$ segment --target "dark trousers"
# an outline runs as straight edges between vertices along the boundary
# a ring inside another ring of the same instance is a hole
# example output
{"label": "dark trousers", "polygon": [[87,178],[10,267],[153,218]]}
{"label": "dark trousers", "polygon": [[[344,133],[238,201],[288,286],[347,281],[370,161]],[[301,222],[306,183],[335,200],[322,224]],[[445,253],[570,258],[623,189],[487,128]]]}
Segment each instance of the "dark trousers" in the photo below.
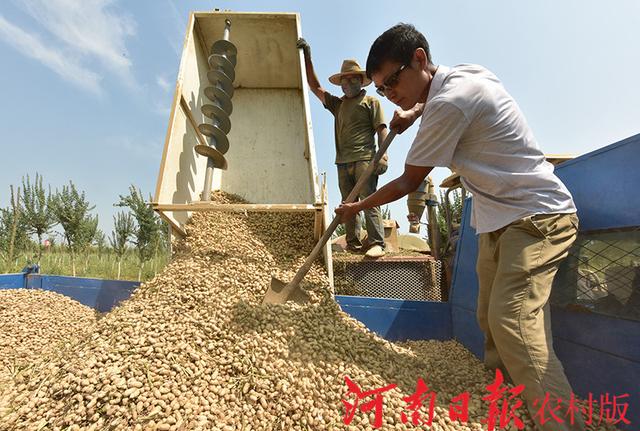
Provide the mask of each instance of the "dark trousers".
{"label": "dark trousers", "polygon": [[[364,173],[370,162],[368,161],[358,161],[349,163],[337,164],[339,186],[343,202],[347,198],[359,179]],[[384,232],[380,207],[374,207],[364,211],[369,246],[379,245],[384,247]],[[347,245],[353,247],[361,247],[360,234],[360,226],[355,217],[345,224]],[[360,191],[356,200],[363,199],[375,192],[377,188],[378,176],[374,173],[364,185]]]}

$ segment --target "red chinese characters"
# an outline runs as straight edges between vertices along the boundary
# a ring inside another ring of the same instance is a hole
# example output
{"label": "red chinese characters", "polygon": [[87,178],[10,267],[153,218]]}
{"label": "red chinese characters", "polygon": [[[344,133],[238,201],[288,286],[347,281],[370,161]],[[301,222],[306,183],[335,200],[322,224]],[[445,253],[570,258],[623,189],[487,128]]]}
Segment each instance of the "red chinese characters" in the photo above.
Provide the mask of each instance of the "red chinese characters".
{"label": "red chinese characters", "polygon": [[[627,415],[629,393],[616,396],[602,395],[598,401],[591,393],[582,403],[572,393],[569,402],[564,404],[562,399],[553,397],[548,393],[542,399],[534,400],[533,405],[536,410],[532,417],[536,422],[543,425],[549,422],[574,424],[581,412],[584,416],[586,425],[615,424],[622,423],[630,425]],[[524,422],[518,415],[517,410],[523,407],[523,402],[519,396],[525,389],[524,385],[510,387],[504,384],[504,378],[501,370],[496,370],[494,382],[486,386],[489,393],[482,399],[489,404],[488,416],[480,421],[487,426],[488,431],[507,429],[512,423],[518,430],[524,429]],[[373,411],[372,427],[377,429],[383,426],[384,393],[396,388],[397,384],[392,384],[376,389],[364,391],[348,377],[344,376],[348,390],[346,399],[353,395],[353,401],[342,400],[346,410],[343,421],[348,426],[358,411],[365,413]],[[400,414],[402,423],[430,429],[433,423],[437,396],[436,392],[429,388],[423,379],[419,377],[414,393],[402,399],[408,404]],[[469,392],[463,392],[449,402],[449,420],[464,423],[469,421],[469,405],[471,396]]]}
{"label": "red chinese characters", "polygon": [[[355,396],[355,401],[351,403],[345,400],[342,401],[346,408],[346,412],[343,421],[346,426],[350,424],[359,408],[364,412],[367,412],[375,408],[375,417],[373,427],[377,429],[382,426],[383,412],[383,400],[382,393],[386,392],[398,386],[393,384],[381,388],[363,392],[349,377],[345,376],[345,380],[348,390],[347,396],[354,394]],[[360,405],[360,401],[372,396],[374,396],[374,399]]]}
{"label": "red chinese characters", "polygon": [[542,425],[548,422],[553,420],[558,423],[562,423],[565,421],[557,415],[562,406],[562,399],[558,398],[554,400],[551,399],[548,392],[543,400],[534,399],[534,407],[539,408],[534,415],[534,419],[536,419]]}
{"label": "red chinese characters", "polygon": [[503,385],[504,378],[500,370],[496,368],[496,375],[494,383],[485,386],[490,393],[482,399],[489,402],[489,410],[487,419],[481,421],[487,424],[488,431],[493,431],[498,423],[500,428],[505,428],[513,421],[514,425],[520,430],[524,428],[524,422],[516,415],[515,411],[523,405],[522,400],[515,398],[525,389],[524,385],[519,385],[510,389]]}
{"label": "red chinese characters", "polygon": [[[421,378],[419,378],[417,383],[416,390],[413,394],[402,399],[408,403],[408,409],[412,411],[411,416],[412,425],[419,425],[424,424],[430,427],[432,424],[436,398],[436,393],[430,390]],[[429,400],[428,411],[428,417],[424,420],[420,420],[420,409],[426,400]],[[406,413],[402,411],[401,416],[402,422],[406,424],[408,420]]]}
{"label": "red chinese characters", "polygon": [[449,409],[449,418],[453,421],[468,422],[468,409],[470,397],[470,392],[465,392],[453,398],[450,404]]}
{"label": "red chinese characters", "polygon": [[[600,402],[598,420],[597,426],[603,422],[610,424],[617,424],[621,422],[628,425],[630,422],[626,416],[628,408],[628,402],[623,402],[623,400],[629,398],[629,393],[611,397],[609,393],[600,396]],[[583,409],[586,418],[585,423],[587,425],[592,425],[594,422],[594,407],[597,404],[592,393],[589,393],[588,399],[586,401],[586,405]]]}

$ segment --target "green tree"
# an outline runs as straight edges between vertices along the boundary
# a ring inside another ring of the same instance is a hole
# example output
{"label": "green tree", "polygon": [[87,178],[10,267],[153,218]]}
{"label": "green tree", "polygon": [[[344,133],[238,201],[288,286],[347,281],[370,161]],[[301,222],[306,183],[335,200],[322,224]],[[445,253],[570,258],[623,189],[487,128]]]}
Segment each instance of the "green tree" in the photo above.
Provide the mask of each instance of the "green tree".
{"label": "green tree", "polygon": [[20,188],[15,192],[12,184],[10,187],[10,205],[6,208],[0,209],[0,249],[6,263],[6,270],[12,270],[15,255],[26,250],[29,244],[28,228],[23,217],[23,210],[20,197]]}
{"label": "green tree", "polygon": [[134,220],[130,213],[120,212],[114,217],[114,229],[109,240],[117,259],[117,278],[120,279],[121,275],[121,267],[122,259],[127,249],[127,244],[130,238],[133,234],[135,230]]}
{"label": "green tree", "polygon": [[83,220],[81,226],[80,234],[78,238],[77,246],[79,251],[84,251],[89,248],[94,241],[99,231],[98,226],[98,217],[88,214]]}
{"label": "green tree", "polygon": [[62,227],[64,231],[64,237],[71,255],[72,271],[73,276],[76,276],[76,263],[75,261],[77,253],[85,249],[87,245],[91,243],[96,230],[98,221],[97,217],[91,216],[90,213],[95,207],[86,200],[84,192],[78,192],[74,184],[70,181],[68,186],[65,185],[60,192],[56,192],[51,201],[51,208],[56,220]]}
{"label": "green tree", "polygon": [[98,253],[98,257],[101,258],[104,251],[107,247],[107,239],[105,234],[102,230],[98,229],[97,230],[94,236],[93,244],[97,249]]}
{"label": "green tree", "polygon": [[157,221],[158,217],[153,209],[144,199],[141,191],[132,184],[129,189],[129,195],[125,196],[120,195],[120,201],[116,206],[127,207],[132,211],[137,225],[134,232],[134,242],[137,251],[139,263],[139,269],[138,280],[141,281],[142,272],[145,262],[149,261],[153,256],[159,230]]}
{"label": "green tree", "polygon": [[158,259],[161,254],[168,254],[170,247],[170,237],[168,225],[164,220],[157,216],[157,234],[155,237],[153,248],[154,248],[153,268],[154,276],[157,274],[157,265]]}
{"label": "green tree", "polygon": [[[437,218],[441,237],[441,256],[444,258],[448,257],[453,250],[453,239],[450,231],[450,227],[454,230],[458,229],[462,219],[462,213],[463,205],[462,194],[458,188],[450,193],[448,203],[445,199],[445,193],[440,190],[440,199],[438,206]],[[451,227],[448,226],[447,221],[447,214],[449,214],[451,225]]]}
{"label": "green tree", "polygon": [[91,246],[94,241],[96,236],[99,231],[98,226],[98,216],[87,215],[84,219],[81,226],[81,233],[78,239],[77,247],[78,253],[85,253],[85,264],[84,271],[86,272],[88,268],[89,256],[89,251]]}
{"label": "green tree", "polygon": [[49,245],[51,249],[54,249],[56,247],[57,243],[57,239],[55,234],[53,235],[48,235],[47,240],[49,241]]}
{"label": "green tree", "polygon": [[42,252],[42,239],[43,235],[47,234],[56,223],[55,217],[51,210],[51,190],[46,194],[42,182],[42,177],[37,172],[33,185],[31,182],[29,176],[22,180],[23,188],[22,199],[24,211],[24,218],[30,234],[35,234],[38,239],[38,255],[37,262],[40,263]]}

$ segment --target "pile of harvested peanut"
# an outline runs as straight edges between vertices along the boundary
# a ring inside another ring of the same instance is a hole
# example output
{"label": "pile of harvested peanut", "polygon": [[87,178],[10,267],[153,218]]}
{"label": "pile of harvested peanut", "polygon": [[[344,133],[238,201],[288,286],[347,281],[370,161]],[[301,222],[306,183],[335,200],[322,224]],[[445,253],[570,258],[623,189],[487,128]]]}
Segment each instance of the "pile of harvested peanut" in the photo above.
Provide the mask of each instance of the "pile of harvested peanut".
{"label": "pile of harvested peanut", "polygon": [[53,292],[31,289],[19,289],[15,290],[0,290],[0,367],[5,368],[23,368],[36,360],[46,358],[52,353],[69,346],[76,340],[93,331],[96,319],[96,313],[92,308],[85,306],[66,296]]}
{"label": "pile of harvested peanut", "polygon": [[29,372],[43,362],[52,360],[63,351],[73,349],[84,337],[93,332],[96,321],[96,313],[92,308],[85,306],[66,296],[54,292],[32,289],[13,289],[9,290],[0,290],[0,417],[6,412],[7,400],[14,388],[15,377]]}
{"label": "pile of harvested peanut", "polygon": [[[92,332],[80,343],[54,358],[15,376],[15,388],[7,402],[9,407],[0,418],[0,429],[25,430],[321,430],[372,430],[375,410],[356,412],[348,427],[344,423],[345,401],[354,402],[345,383],[346,375],[365,392],[395,383],[397,388],[384,393],[383,429],[418,429],[410,421],[403,423],[401,413],[411,415],[403,398],[413,393],[420,376],[437,395],[433,430],[485,430],[486,404],[481,400],[494,377],[467,351],[455,342],[410,342],[403,345],[386,342],[340,310],[328,293],[328,281],[323,266],[318,261],[305,279],[305,287],[313,290],[313,301],[307,305],[259,305],[272,276],[290,280],[313,246],[313,214],[210,212],[195,214],[187,228],[188,237],[178,246],[175,258],[157,278],[141,286],[130,299],[100,319]],[[461,424],[448,419],[450,399],[467,390],[471,395],[469,423]],[[529,430],[534,428],[523,408],[520,412]]]}

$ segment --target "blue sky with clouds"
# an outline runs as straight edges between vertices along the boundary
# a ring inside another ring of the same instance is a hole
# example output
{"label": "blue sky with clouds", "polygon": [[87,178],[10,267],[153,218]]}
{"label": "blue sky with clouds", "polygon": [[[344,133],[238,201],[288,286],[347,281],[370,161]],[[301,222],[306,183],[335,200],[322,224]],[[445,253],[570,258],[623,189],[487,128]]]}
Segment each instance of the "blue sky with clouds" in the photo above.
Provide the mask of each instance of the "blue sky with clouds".
{"label": "blue sky with clouds", "polygon": [[[39,172],[54,189],[72,180],[95,205],[102,229],[109,234],[118,194],[125,194],[130,183],[139,186],[145,194],[154,192],[188,14],[217,8],[244,11],[298,12],[301,16],[302,32],[311,45],[316,70],[324,86],[340,92],[325,80],[339,69],[343,58],[355,57],[364,65],[371,42],[384,30],[399,22],[411,22],[429,38],[435,64],[479,63],[493,70],[520,104],[544,152],[582,154],[640,132],[640,61],[637,44],[640,39],[640,1],[549,1],[516,2],[505,0],[435,2],[431,1],[307,2],[298,1],[80,0],[3,0],[0,4],[0,84],[4,94],[0,103],[0,142],[3,166],[0,170],[0,206],[9,204],[9,184],[19,184],[22,176]],[[339,202],[333,156],[333,116],[311,95],[311,108],[319,170],[328,173],[331,206]],[[389,172],[380,179],[384,183],[401,172],[405,154],[416,126],[394,141]],[[389,206],[405,231],[406,204],[401,202]],[[438,182],[449,173],[445,168],[433,173]],[[389,119],[395,109],[386,101],[382,104]]]}

